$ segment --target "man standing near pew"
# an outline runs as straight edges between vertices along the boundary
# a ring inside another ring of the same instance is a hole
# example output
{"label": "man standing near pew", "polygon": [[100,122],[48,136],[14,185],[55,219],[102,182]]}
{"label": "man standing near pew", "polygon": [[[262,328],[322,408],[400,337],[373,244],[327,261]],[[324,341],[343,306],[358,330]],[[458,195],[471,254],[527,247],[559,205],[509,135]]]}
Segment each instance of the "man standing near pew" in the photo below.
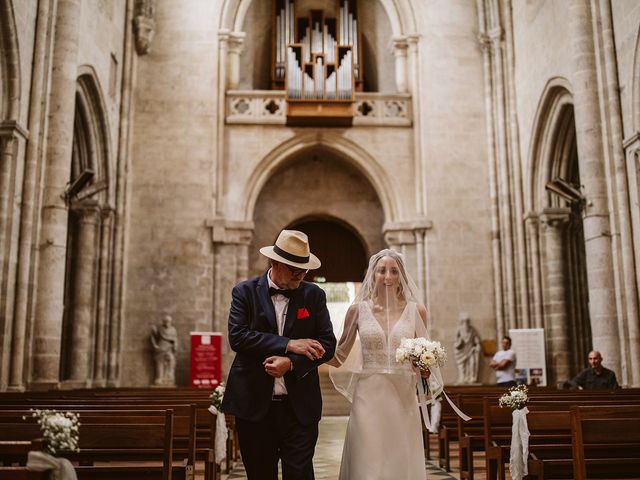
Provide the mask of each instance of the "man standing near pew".
{"label": "man standing near pew", "polygon": [[234,287],[228,322],[229,342],[236,355],[229,373],[222,408],[223,412],[235,415],[242,458],[249,480],[278,480],[278,460],[282,461],[283,480],[312,480],[314,476],[312,461],[318,434],[318,423],[321,416],[322,404],[317,367],[334,356],[336,341],[327,309],[325,292],[315,284],[302,281],[308,270],[320,268],[321,261],[311,253],[307,235],[300,231],[282,230],[274,245],[261,248],[260,253],[270,259],[271,267],[266,273],[254,279],[242,282]]}
{"label": "man standing near pew", "polygon": [[501,343],[503,349],[494,355],[490,363],[490,367],[494,369],[496,373],[496,386],[511,387],[516,386],[515,374],[516,362],[517,361],[515,352],[511,348],[511,338],[508,336],[504,336]]}
{"label": "man standing near pew", "polygon": [[602,365],[602,357],[599,351],[594,350],[588,353],[588,361],[590,366],[581,371],[577,376],[572,379],[571,383],[578,386],[579,389],[593,390],[594,389],[615,389],[619,388],[616,377],[615,372],[603,366]]}

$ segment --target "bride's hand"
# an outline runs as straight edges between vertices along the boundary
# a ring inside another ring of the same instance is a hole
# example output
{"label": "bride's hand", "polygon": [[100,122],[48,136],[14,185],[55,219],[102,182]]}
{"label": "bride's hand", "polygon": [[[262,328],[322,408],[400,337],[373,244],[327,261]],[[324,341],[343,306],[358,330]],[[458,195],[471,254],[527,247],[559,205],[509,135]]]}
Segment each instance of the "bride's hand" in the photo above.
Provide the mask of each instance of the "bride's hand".
{"label": "bride's hand", "polygon": [[430,369],[426,369],[424,370],[420,370],[421,377],[424,379],[428,379],[429,378],[431,374]]}

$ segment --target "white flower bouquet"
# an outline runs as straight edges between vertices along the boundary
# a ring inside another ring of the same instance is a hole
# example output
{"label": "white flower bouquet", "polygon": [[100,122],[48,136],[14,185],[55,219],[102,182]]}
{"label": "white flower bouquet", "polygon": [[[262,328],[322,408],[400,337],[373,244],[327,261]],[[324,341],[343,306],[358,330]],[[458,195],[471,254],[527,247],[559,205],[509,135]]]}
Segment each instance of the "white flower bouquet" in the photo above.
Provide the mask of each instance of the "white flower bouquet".
{"label": "white flower bouquet", "polygon": [[515,410],[519,410],[525,407],[528,401],[528,390],[526,385],[522,384],[515,387],[511,387],[508,392],[502,395],[499,399],[499,403],[500,407],[507,407],[511,408]]}
{"label": "white flower bouquet", "polygon": [[40,410],[32,410],[32,417],[36,418],[44,438],[45,450],[48,454],[55,455],[60,452],[69,451],[79,451],[79,414],[71,412],[59,412],[55,410]]}
{"label": "white flower bouquet", "polygon": [[220,411],[223,397],[225,392],[225,386],[223,382],[216,387],[210,396],[212,405],[216,408],[216,410]]}
{"label": "white flower bouquet", "polygon": [[446,361],[446,354],[445,350],[438,341],[432,341],[422,337],[416,338],[403,338],[399,346],[396,351],[396,361],[402,363],[409,363],[423,371],[435,367],[442,367]]}

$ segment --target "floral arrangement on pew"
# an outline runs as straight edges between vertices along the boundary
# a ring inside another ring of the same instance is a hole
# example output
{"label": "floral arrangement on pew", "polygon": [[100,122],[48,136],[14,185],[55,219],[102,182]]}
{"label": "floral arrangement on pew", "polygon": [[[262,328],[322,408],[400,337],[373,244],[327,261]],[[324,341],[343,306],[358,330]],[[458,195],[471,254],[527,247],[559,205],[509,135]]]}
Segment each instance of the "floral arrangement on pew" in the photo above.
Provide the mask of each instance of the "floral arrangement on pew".
{"label": "floral arrangement on pew", "polygon": [[527,404],[529,399],[528,396],[528,389],[526,385],[522,384],[512,387],[511,387],[508,392],[502,395],[499,399],[499,407],[506,407],[519,410],[523,409]]}
{"label": "floral arrangement on pew", "polygon": [[228,429],[226,423],[225,415],[221,410],[222,402],[225,391],[225,385],[222,381],[214,390],[210,396],[211,400],[211,406],[209,410],[212,414],[216,415],[216,431],[214,443],[215,451],[215,459],[216,463],[221,463],[226,457],[226,443],[228,436]]}
{"label": "floral arrangement on pew", "polygon": [[32,415],[36,420],[42,432],[45,446],[45,451],[52,455],[65,451],[79,451],[79,414],[71,412],[59,412],[55,410],[49,410],[31,409]]}
{"label": "floral arrangement on pew", "polygon": [[[67,411],[61,412],[54,410],[31,409],[32,417],[36,419],[44,439],[44,452],[32,451],[28,453],[27,469],[37,471],[52,471],[52,477],[59,480],[77,480],[76,472],[72,464],[65,458],[59,458],[54,455],[64,452],[70,452],[79,451],[79,414]],[[22,418],[26,420],[26,416]]]}
{"label": "floral arrangement on pew", "polygon": [[214,390],[210,396],[211,400],[212,406],[215,407],[217,411],[220,411],[225,391],[225,385],[222,381]]}
{"label": "floral arrangement on pew", "polygon": [[510,388],[508,392],[502,395],[499,399],[499,403],[500,407],[507,407],[512,409],[512,415],[513,419],[509,469],[512,480],[522,480],[528,473],[528,464],[527,466],[529,432],[526,415],[528,414],[527,404],[529,400],[527,386],[523,384]]}

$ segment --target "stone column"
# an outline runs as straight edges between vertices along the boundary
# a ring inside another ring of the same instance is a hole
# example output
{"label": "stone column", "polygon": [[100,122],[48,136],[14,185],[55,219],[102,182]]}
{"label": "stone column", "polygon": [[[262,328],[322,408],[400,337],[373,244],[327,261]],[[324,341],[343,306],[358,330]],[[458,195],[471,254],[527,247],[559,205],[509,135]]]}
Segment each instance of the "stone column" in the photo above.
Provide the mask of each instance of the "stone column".
{"label": "stone column", "polygon": [[98,278],[96,326],[95,332],[96,346],[94,365],[93,382],[93,387],[105,387],[107,383],[108,338],[110,314],[110,296],[112,280],[113,227],[115,214],[115,210],[106,207],[101,212],[99,276]]}
{"label": "stone column", "polygon": [[75,213],[79,216],[77,240],[73,253],[75,260],[72,274],[73,290],[71,310],[71,351],[69,367],[69,382],[76,388],[91,386],[89,377],[93,364],[92,358],[94,337],[96,327],[95,323],[97,282],[98,236],[100,224],[100,211],[97,205],[84,205],[73,209]]}
{"label": "stone column", "polygon": [[20,259],[18,252],[19,233],[18,229],[21,210],[21,203],[13,199],[22,197],[21,179],[18,156],[20,139],[26,139],[28,132],[15,121],[9,122],[0,122],[0,330],[0,390],[11,384],[13,378],[9,371],[13,372],[20,365],[24,362],[25,322],[16,323],[15,316],[15,310],[16,270],[19,265]]}
{"label": "stone column", "polygon": [[540,247],[539,230],[540,218],[536,213],[530,212],[524,218],[527,237],[527,243],[530,251],[529,262],[531,266],[531,282],[533,298],[533,304],[531,309],[533,324],[534,328],[543,328],[542,290],[540,264],[541,266]]}
{"label": "stone column", "polygon": [[406,36],[396,36],[392,38],[393,46],[393,52],[395,59],[395,79],[397,92],[402,93],[408,93],[408,67],[407,58],[408,44]]}
{"label": "stone column", "polygon": [[505,323],[503,281],[502,271],[500,209],[498,191],[498,173],[496,146],[494,127],[495,119],[493,96],[493,71],[491,53],[491,40],[488,33],[491,21],[486,11],[487,6],[483,0],[476,0],[479,28],[478,42],[482,52],[483,64],[486,136],[487,142],[488,174],[491,211],[491,237],[493,268],[494,297],[496,321],[496,338],[502,338],[505,333]]}
{"label": "stone column", "polygon": [[[231,221],[218,218],[207,223],[212,230],[212,239],[214,255],[214,285],[212,330],[223,331],[223,337],[227,340],[227,332],[228,311],[233,287],[239,282],[248,278],[249,254],[249,246],[253,236],[254,226],[253,222]],[[233,356],[232,352],[226,350],[227,343],[223,341],[223,371],[227,371]]]}
{"label": "stone column", "polygon": [[68,213],[63,194],[70,179],[77,69],[77,60],[80,22],[80,0],[58,0],[52,63],[57,67],[52,70],[51,83],[49,125],[42,205],[41,225],[37,279],[37,295],[34,320],[31,382],[34,387],[49,387],[59,384],[59,374],[67,234]]}
{"label": "stone column", "polygon": [[563,235],[571,213],[570,208],[546,208],[541,215],[545,245],[546,259],[545,263],[546,269],[545,310],[547,315],[546,332],[547,342],[551,359],[551,371],[554,375],[556,381],[568,379],[570,374],[569,357],[569,342],[567,305],[566,278],[564,266],[564,260],[565,256]]}
{"label": "stone column", "polygon": [[227,85],[229,90],[238,89],[240,78],[240,56],[243,50],[244,45],[244,41],[246,34],[243,32],[230,32],[228,39],[228,74]]}
{"label": "stone column", "polygon": [[589,0],[571,0],[569,25],[568,25],[571,41],[574,93],[574,100],[577,146],[579,157],[580,178],[584,188],[584,193],[587,200],[583,220],[585,240],[589,297],[589,308],[594,348],[600,350],[607,361],[607,365],[619,375],[621,371],[620,343],[618,332],[618,323],[615,300],[616,294],[614,286],[610,220],[609,215],[606,179],[603,157],[602,135],[593,36],[594,35]]}

